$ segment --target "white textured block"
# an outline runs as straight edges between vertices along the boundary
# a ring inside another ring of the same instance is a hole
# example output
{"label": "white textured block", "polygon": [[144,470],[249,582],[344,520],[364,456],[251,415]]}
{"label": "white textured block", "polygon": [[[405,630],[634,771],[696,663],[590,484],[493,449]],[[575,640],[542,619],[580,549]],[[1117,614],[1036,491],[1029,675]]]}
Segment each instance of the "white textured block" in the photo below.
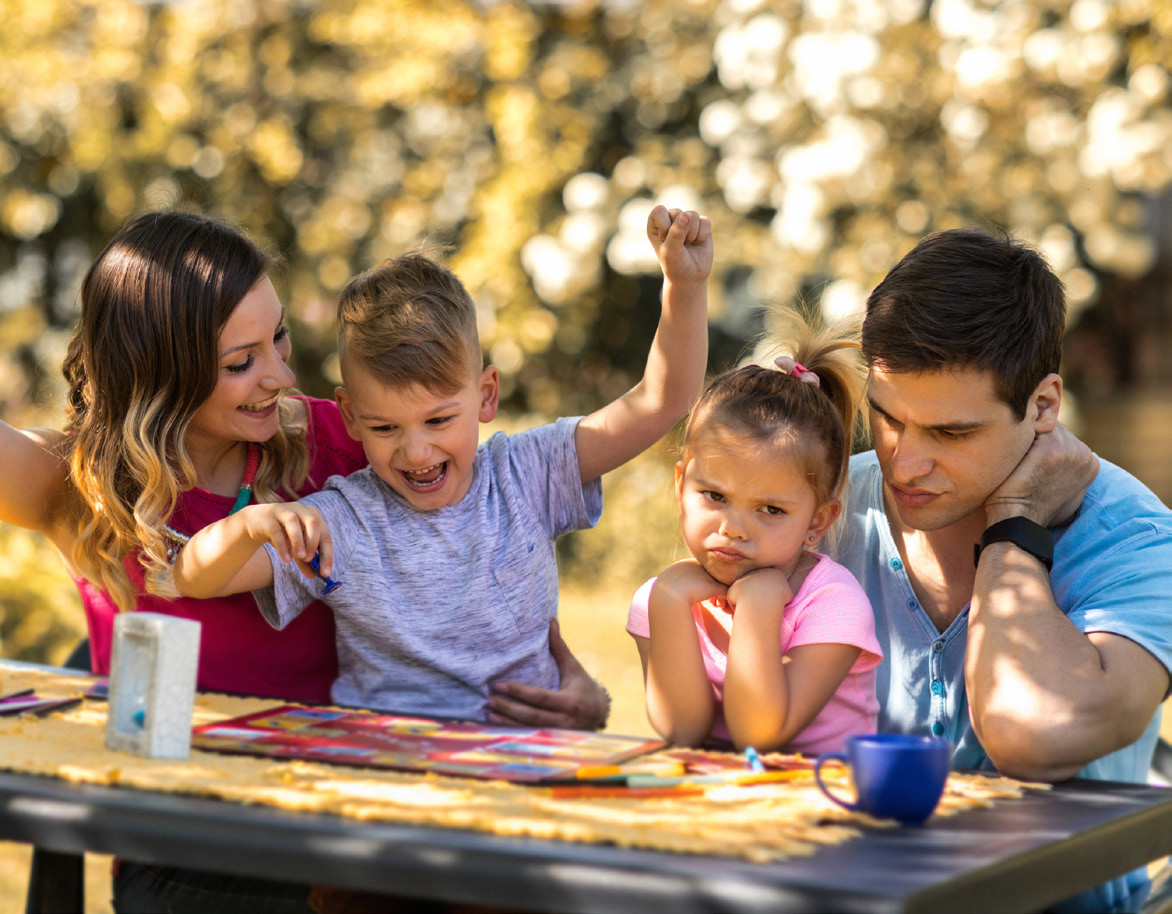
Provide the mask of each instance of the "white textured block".
{"label": "white textured block", "polygon": [[122,612],[115,619],[109,690],[109,701],[106,743],[109,748],[155,758],[187,758],[190,751],[192,719],[201,627],[199,622],[156,613]]}

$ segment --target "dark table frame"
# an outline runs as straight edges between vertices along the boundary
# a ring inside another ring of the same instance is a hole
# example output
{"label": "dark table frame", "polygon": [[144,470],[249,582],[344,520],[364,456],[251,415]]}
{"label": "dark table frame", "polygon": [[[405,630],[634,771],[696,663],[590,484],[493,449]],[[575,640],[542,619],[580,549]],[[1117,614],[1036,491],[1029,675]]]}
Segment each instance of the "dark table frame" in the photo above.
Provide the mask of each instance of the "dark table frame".
{"label": "dark table frame", "polygon": [[210,799],[70,783],[50,778],[0,772],[0,839],[31,843],[38,848],[30,876],[29,911],[81,910],[80,854],[89,850],[157,864],[183,865],[296,882],[321,882],[398,894],[548,911],[779,912],[820,910],[854,912],[1031,911],[1172,853],[1172,789],[1077,780],[984,809],[931,819],[923,828],[868,829],[862,838],[820,849],[814,856],[761,865],[710,856],[693,856],[533,839],[504,838],[477,832],[355,821],[336,816],[246,806]]}

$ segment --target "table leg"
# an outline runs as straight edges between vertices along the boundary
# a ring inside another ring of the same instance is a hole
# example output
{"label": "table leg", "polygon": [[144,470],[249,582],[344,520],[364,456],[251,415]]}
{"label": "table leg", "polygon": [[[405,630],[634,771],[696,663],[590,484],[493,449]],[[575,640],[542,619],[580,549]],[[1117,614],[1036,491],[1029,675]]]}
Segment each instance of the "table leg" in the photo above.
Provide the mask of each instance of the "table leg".
{"label": "table leg", "polygon": [[84,854],[52,852],[34,846],[30,869],[28,893],[26,901],[25,914],[75,914],[84,910]]}

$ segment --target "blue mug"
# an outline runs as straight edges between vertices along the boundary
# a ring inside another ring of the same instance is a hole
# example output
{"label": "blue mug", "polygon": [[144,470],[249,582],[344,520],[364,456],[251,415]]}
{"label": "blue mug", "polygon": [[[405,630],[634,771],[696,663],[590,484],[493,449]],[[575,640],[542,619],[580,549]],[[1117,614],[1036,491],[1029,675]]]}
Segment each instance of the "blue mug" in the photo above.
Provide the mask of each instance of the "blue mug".
{"label": "blue mug", "polygon": [[[942,794],[951,763],[951,745],[947,740],[931,737],[900,734],[872,734],[847,737],[845,753],[827,753],[818,757],[815,767],[815,778],[820,789],[830,800],[851,811],[860,811],[877,818],[895,819],[902,824],[921,825],[934,811]],[[821,768],[832,759],[849,765],[857,797],[852,803],[835,796],[822,781]]]}

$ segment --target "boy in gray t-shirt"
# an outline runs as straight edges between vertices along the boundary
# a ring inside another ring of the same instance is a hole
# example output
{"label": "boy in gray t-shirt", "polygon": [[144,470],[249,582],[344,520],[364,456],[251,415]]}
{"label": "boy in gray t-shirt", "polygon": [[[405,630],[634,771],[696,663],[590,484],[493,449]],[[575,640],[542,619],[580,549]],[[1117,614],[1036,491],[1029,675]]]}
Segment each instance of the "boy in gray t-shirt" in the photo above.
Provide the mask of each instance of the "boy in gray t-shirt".
{"label": "boy in gray t-shirt", "polygon": [[[583,419],[566,419],[515,435],[498,434],[479,446],[479,424],[495,418],[500,393],[497,368],[483,365],[473,301],[453,273],[422,256],[406,255],[356,278],[343,291],[339,304],[339,353],[344,383],[335,393],[350,435],[362,442],[370,467],[346,478],[332,477],[323,490],[299,502],[249,506],[194,535],[173,565],[180,592],[201,597],[253,590],[268,622],[281,629],[317,598],[334,609],[340,670],[332,691],[333,701],[397,711],[484,720],[493,684],[505,679],[545,689],[558,688],[558,671],[549,647],[549,626],[557,607],[556,540],[562,533],[596,524],[601,510],[600,477],[649,447],[686,413],[704,378],[707,340],[706,281],[713,257],[708,220],[659,206],[648,217],[648,234],[665,275],[662,311],[643,379],[624,396]],[[320,572],[345,582],[327,595],[309,560],[320,550]]]}

